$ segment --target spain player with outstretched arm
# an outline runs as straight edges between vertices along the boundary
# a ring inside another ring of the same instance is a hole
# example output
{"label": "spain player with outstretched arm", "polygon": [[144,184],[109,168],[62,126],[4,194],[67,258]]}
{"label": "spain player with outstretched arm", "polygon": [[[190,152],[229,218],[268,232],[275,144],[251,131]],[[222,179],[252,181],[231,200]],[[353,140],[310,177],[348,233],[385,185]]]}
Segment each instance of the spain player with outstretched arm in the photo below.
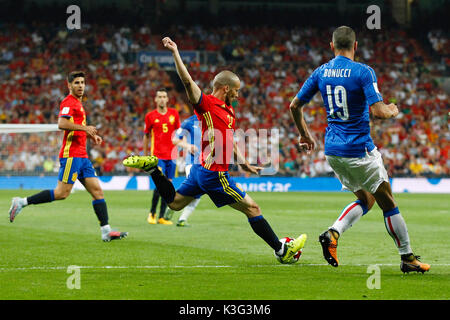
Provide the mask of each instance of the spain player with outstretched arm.
{"label": "spain player with outstretched arm", "polygon": [[[160,160],[158,164],[164,175],[170,180],[174,179],[176,168],[176,164],[174,160],[177,154],[176,149],[172,141],[174,133],[180,126],[179,112],[174,108],[169,108],[168,105],[169,100],[167,91],[164,87],[156,90],[155,98],[156,108],[145,115],[145,124],[143,144],[144,156],[149,155],[148,148],[150,139],[150,155],[154,155]],[[172,225],[172,222],[164,218],[167,207],[166,203],[163,198],[161,201],[159,219],[156,219],[156,210],[158,202],[160,198],[159,192],[156,188],[153,193],[151,206],[147,221],[150,224],[155,224]]]}
{"label": "spain player with outstretched arm", "polygon": [[231,71],[222,71],[216,75],[213,81],[213,91],[211,95],[205,95],[191,77],[182,60],[176,44],[167,37],[162,40],[164,47],[172,52],[177,72],[185,88],[187,95],[202,126],[202,148],[200,158],[201,164],[193,165],[189,175],[176,192],[172,183],[167,179],[157,167],[158,159],[154,157],[147,157],[131,156],[122,161],[125,166],[143,169],[150,174],[161,195],[166,201],[171,209],[177,211],[182,209],[199,196],[207,194],[217,207],[228,205],[246,215],[253,231],[267,243],[275,252],[281,262],[289,262],[296,253],[303,248],[306,240],[306,235],[302,234],[295,240],[285,244],[281,242],[267,221],[262,215],[260,208],[252,198],[237,186],[228,171],[233,153],[237,158],[239,163],[243,169],[254,174],[258,173],[262,168],[250,165],[243,157],[233,139],[233,134],[235,127],[235,113],[231,104],[237,100],[240,87],[240,78]]}
{"label": "spain player with outstretched arm", "polygon": [[400,269],[404,272],[416,271],[424,272],[429,270],[430,265],[421,262],[412,252],[406,224],[394,199],[386,170],[380,153],[374,144],[370,135],[369,111],[376,117],[384,119],[394,118],[398,113],[398,107],[394,104],[385,105],[377,85],[377,80],[374,70],[369,66],[353,61],[358,42],[354,32],[350,27],[342,26],[334,31],[330,45],[335,54],[335,58],[317,68],[304,83],[300,90],[290,105],[292,116],[300,133],[300,146],[310,152],[315,146],[315,142],[309,131],[303,116],[303,106],[307,104],[319,90],[326,108],[328,124],[325,135],[325,151],[326,159],[344,187],[354,193],[358,200],[347,205],[332,226],[318,237],[325,260],[332,266],[337,267],[339,263],[337,256],[337,243],[340,236],[370,210],[376,201],[383,212],[385,225],[388,233],[393,239],[401,258]]}
{"label": "spain player with outstretched arm", "polygon": [[67,84],[70,94],[60,103],[60,108],[58,124],[59,129],[64,130],[63,142],[59,153],[60,167],[57,185],[55,189],[51,190],[44,190],[34,195],[24,198],[14,197],[9,212],[10,222],[13,222],[22,209],[31,204],[35,205],[60,200],[66,199],[70,194],[74,184],[77,179],[81,182],[93,198],[92,205],[100,224],[101,236],[103,241],[108,241],[125,238],[129,233],[110,230],[107,207],[101,187],[92,164],[88,158],[86,143],[88,137],[96,144],[101,144],[102,140],[94,126],[87,125],[86,120],[86,113],[81,103],[85,88],[85,73],[81,71],[71,71],[67,78]]}

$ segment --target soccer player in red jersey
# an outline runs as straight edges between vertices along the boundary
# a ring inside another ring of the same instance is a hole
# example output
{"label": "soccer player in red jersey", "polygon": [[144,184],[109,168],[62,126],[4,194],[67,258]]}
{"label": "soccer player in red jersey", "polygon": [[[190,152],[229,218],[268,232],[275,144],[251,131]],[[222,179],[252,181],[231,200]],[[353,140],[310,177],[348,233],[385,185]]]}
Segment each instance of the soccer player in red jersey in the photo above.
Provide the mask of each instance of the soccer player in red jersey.
{"label": "soccer player in red jersey", "polygon": [[101,235],[103,241],[109,241],[125,237],[129,234],[125,232],[112,231],[108,221],[108,216],[107,207],[101,187],[92,164],[88,158],[86,147],[86,142],[88,137],[96,144],[102,144],[102,138],[98,135],[95,127],[86,124],[86,114],[81,102],[85,88],[85,74],[81,71],[74,71],[69,73],[67,80],[69,95],[61,102],[59,115],[58,128],[64,130],[63,142],[59,153],[60,163],[60,167],[57,186],[52,190],[45,190],[29,197],[23,198],[16,197],[12,199],[12,204],[9,213],[11,223],[25,206],[32,204],[38,204],[51,202],[57,200],[64,200],[69,196],[74,184],[77,179],[83,184],[87,191],[91,194],[93,199],[92,203],[94,211],[100,223]]}
{"label": "soccer player in red jersey", "polygon": [[[174,108],[167,107],[169,99],[166,89],[157,89],[155,98],[156,109],[147,113],[145,117],[145,124],[143,144],[144,152],[145,156],[149,155],[148,151],[149,137],[151,137],[150,147],[150,155],[154,155],[160,159],[159,164],[160,169],[171,182],[175,175],[176,165],[175,160],[178,151],[172,142],[172,137],[174,133],[180,126],[179,112]],[[166,220],[164,216],[167,206],[166,202],[162,198],[161,201],[159,219],[156,221],[156,210],[158,202],[160,198],[159,192],[156,188],[153,193],[151,208],[147,220],[149,224],[157,224],[170,225],[174,224],[170,220]]]}
{"label": "soccer player in red jersey", "polygon": [[176,45],[170,38],[166,37],[163,41],[163,45],[172,52],[178,74],[184,85],[187,95],[202,126],[202,147],[200,159],[201,164],[194,164],[191,169],[190,174],[176,192],[172,184],[157,167],[158,157],[145,157],[131,156],[123,161],[124,166],[139,168],[149,172],[159,192],[170,208],[177,211],[182,209],[197,197],[206,193],[217,207],[228,205],[246,215],[253,231],[269,245],[282,263],[289,263],[294,255],[303,248],[306,238],[304,234],[293,241],[285,244],[281,242],[261,213],[260,208],[252,198],[237,186],[233,178],[229,175],[228,171],[232,156],[236,155],[238,162],[244,170],[255,174],[259,173],[262,168],[250,165],[242,155],[233,139],[233,135],[235,128],[235,113],[231,104],[237,100],[240,87],[239,77],[231,71],[223,71],[217,74],[213,81],[213,94],[205,95],[191,77],[182,60]]}

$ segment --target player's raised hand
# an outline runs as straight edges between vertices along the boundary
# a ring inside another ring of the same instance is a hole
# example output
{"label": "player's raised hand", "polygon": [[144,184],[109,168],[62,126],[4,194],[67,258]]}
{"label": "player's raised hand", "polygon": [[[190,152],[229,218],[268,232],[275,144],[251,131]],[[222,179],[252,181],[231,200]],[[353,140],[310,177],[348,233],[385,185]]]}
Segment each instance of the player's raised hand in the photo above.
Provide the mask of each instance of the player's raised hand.
{"label": "player's raised hand", "polygon": [[169,37],[166,37],[162,39],[162,42],[165,48],[169,49],[170,51],[175,52],[177,50],[177,46],[175,42],[170,39]]}
{"label": "player's raised hand", "polygon": [[316,148],[315,147],[316,144],[313,138],[309,136],[301,136],[299,139],[299,145],[301,149],[307,151],[307,153],[309,153]]}

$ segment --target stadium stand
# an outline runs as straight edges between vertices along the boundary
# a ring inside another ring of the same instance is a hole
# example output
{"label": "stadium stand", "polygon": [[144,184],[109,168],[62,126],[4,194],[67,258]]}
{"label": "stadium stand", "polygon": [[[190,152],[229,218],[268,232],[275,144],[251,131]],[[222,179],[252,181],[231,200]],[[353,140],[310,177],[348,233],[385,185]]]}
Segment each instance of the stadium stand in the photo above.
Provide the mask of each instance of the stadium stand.
{"label": "stadium stand", "polygon": [[[191,112],[184,93],[169,71],[155,64],[139,65],[136,58],[140,51],[162,50],[161,39],[165,34],[154,32],[148,27],[119,27],[91,24],[75,32],[42,23],[27,26],[5,25],[0,30],[0,123],[56,123],[60,102],[66,94],[65,73],[69,70],[82,68],[87,71],[87,94],[84,104],[89,116],[88,122],[97,124],[104,141],[103,146],[90,148],[90,157],[99,173],[106,175],[127,173],[120,160],[131,152],[142,151],[142,133],[145,113],[153,107],[153,96],[155,89],[161,86],[169,88],[170,104],[178,109],[182,120],[189,116]],[[178,39],[184,50],[196,50],[212,54],[218,63],[195,61],[190,64],[189,70],[202,88],[209,89],[212,75],[228,67],[240,75],[243,85],[237,111],[239,128],[278,128],[280,133],[280,169],[277,175],[309,177],[332,175],[332,171],[326,162],[323,150],[323,138],[326,121],[321,99],[318,94],[307,107],[306,118],[320,145],[312,156],[298,153],[296,148],[297,134],[288,112],[289,102],[309,74],[320,64],[333,57],[329,47],[330,29],[317,28],[249,27],[242,26],[211,28],[200,26],[180,26],[167,31],[173,39]],[[441,30],[429,31],[426,42],[410,37],[405,31],[389,29],[389,32],[360,30],[356,33],[359,40],[358,60],[371,65],[377,73],[379,87],[385,100],[397,103],[401,112],[397,119],[385,121],[372,119],[373,137],[384,158],[390,176],[414,176],[441,177],[450,175],[450,136],[448,116],[449,96],[435,80],[449,71],[449,43],[447,35]],[[20,145],[14,143],[13,134],[0,134],[0,174],[55,174],[58,168],[57,158],[60,142],[53,134],[38,135],[29,133]],[[39,150],[32,150],[31,144],[40,145]],[[236,170],[235,175],[244,174]]]}

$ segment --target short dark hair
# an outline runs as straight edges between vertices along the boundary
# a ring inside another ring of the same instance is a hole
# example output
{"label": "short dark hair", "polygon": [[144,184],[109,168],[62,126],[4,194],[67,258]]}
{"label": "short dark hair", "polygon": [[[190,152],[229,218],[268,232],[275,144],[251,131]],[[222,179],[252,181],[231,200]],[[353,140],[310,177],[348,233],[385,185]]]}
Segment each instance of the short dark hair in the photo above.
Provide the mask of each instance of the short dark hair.
{"label": "short dark hair", "polygon": [[85,73],[82,71],[74,71],[70,72],[67,76],[67,80],[70,84],[75,78],[79,77],[83,77],[85,80]]}
{"label": "short dark hair", "polygon": [[156,89],[155,93],[158,92],[164,92],[168,93],[168,90],[164,87],[160,87]]}
{"label": "short dark hair", "polygon": [[355,33],[352,28],[351,28],[347,26],[341,26],[334,30],[332,37],[332,41],[336,50],[348,50],[352,49],[353,46],[355,41],[356,41],[356,37]]}

